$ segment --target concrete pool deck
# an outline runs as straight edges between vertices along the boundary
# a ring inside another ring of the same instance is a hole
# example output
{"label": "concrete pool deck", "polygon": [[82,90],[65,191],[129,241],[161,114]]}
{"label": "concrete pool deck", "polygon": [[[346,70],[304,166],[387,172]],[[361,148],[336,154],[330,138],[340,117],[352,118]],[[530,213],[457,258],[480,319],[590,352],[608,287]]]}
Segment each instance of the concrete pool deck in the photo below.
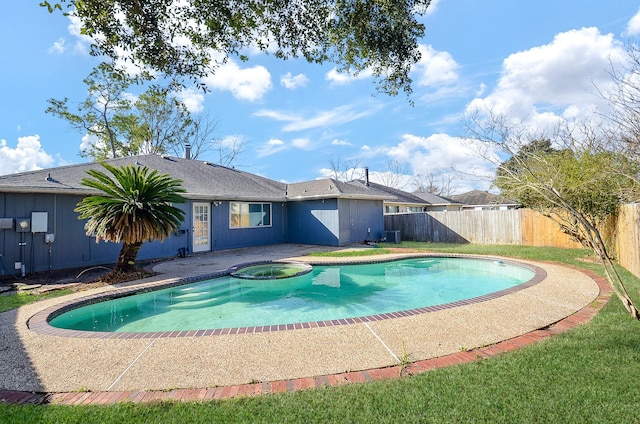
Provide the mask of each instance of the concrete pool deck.
{"label": "concrete pool deck", "polygon": [[[117,289],[110,286],[39,302],[0,314],[0,401],[14,402],[101,403],[166,399],[196,400],[281,391],[378,379],[399,375],[402,370],[411,373],[451,364],[469,361],[507,351],[545,338],[590,319],[609,298],[605,282],[595,276],[560,265],[517,260],[545,269],[547,278],[534,285],[498,298],[442,310],[368,322],[291,330],[191,337],[123,338],[84,338],[45,334],[28,329],[28,321],[42,311],[73,299]],[[223,271],[240,263],[284,259],[308,262],[327,262],[327,258],[302,257],[307,252],[333,249],[317,246],[287,244],[216,252],[160,262],[152,267],[159,275],[134,284],[141,286]],[[331,258],[336,262],[353,262],[359,258]],[[375,256],[380,259],[412,254]]]}

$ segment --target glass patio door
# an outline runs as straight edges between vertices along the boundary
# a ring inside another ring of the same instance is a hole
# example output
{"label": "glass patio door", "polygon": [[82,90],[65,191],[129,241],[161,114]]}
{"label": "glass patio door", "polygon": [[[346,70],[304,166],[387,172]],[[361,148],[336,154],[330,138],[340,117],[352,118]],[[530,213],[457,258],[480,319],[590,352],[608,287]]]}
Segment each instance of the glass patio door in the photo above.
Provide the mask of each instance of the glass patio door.
{"label": "glass patio door", "polygon": [[197,252],[210,251],[211,247],[210,232],[210,203],[193,202],[193,213],[192,244],[193,242],[192,251]]}

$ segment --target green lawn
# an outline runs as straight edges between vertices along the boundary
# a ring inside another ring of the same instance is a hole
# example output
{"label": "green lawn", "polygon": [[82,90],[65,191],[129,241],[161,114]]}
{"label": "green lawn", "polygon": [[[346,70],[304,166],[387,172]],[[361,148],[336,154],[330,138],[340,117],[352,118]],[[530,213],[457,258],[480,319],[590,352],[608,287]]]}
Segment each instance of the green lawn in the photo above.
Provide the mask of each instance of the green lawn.
{"label": "green lawn", "polygon": [[71,289],[64,289],[44,294],[29,294],[31,293],[8,294],[0,295],[0,312],[3,312],[28,304],[41,300],[73,293]]}
{"label": "green lawn", "polygon": [[[433,371],[410,377],[376,382],[202,403],[119,404],[114,406],[0,406],[0,422],[17,423],[85,422],[204,423],[216,422],[339,423],[530,423],[640,423],[640,323],[630,319],[615,296],[592,321],[560,335],[513,352],[477,362]],[[417,247],[439,252],[502,255],[530,259],[555,261],[599,271],[598,265],[579,260],[587,255],[585,250],[497,246],[486,246],[402,243],[401,247]],[[640,282],[625,271],[624,276],[634,297],[639,298]]]}

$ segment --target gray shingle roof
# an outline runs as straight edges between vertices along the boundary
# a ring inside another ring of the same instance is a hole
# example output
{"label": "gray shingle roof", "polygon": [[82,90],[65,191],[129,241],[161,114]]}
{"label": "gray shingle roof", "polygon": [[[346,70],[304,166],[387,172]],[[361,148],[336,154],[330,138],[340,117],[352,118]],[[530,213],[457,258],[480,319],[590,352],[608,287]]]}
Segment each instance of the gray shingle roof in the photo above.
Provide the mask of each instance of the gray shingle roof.
{"label": "gray shingle roof", "polygon": [[[326,179],[287,184],[246,172],[198,160],[156,155],[140,155],[129,157],[113,159],[105,161],[114,166],[133,165],[145,166],[182,181],[182,186],[186,189],[185,197],[192,199],[263,201],[284,201],[288,198],[293,200],[315,198],[333,198],[388,199],[388,195],[371,187],[366,187],[361,184],[347,183],[331,179]],[[80,164],[0,176],[0,192],[50,193],[88,195],[96,192],[80,184],[82,179],[88,177],[87,170],[92,169],[106,170],[97,162]]]}
{"label": "gray shingle roof", "polygon": [[[131,164],[144,166],[181,180],[186,192],[185,197],[192,198],[281,201],[285,199],[285,184],[246,172],[197,160],[155,155],[142,155],[108,160],[109,164],[116,166]],[[92,169],[105,170],[98,162],[87,163],[15,174],[0,176],[0,192],[12,192],[86,194],[95,192],[80,184],[82,179],[88,177],[87,170]]]}
{"label": "gray shingle roof", "polygon": [[336,198],[369,199],[384,200],[390,198],[389,195],[372,187],[367,187],[361,184],[353,182],[343,182],[330,178],[322,179],[304,182],[289,184],[287,190],[288,198],[292,200],[314,198]]}
{"label": "gray shingle roof", "polygon": [[433,205],[459,204],[459,202],[455,200],[442,197],[426,192],[414,192],[413,194],[418,197],[422,199],[426,202]]}
{"label": "gray shingle roof", "polygon": [[452,195],[451,198],[455,200],[464,204],[471,205],[492,205],[501,204],[514,205],[518,203],[498,195],[485,191],[477,190],[473,190],[462,194],[456,195]]}
{"label": "gray shingle roof", "polygon": [[[392,202],[407,204],[424,205],[428,202],[413,194],[399,189],[372,182],[369,182],[369,187],[381,192],[385,193],[389,198]],[[354,180],[353,182],[364,186],[367,183],[363,180]]]}

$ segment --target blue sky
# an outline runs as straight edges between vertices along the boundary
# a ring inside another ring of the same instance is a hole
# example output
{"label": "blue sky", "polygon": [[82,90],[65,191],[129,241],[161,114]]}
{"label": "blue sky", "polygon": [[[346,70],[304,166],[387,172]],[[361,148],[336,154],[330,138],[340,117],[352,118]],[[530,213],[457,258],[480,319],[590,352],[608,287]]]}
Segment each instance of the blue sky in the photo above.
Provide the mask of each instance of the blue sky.
{"label": "blue sky", "polygon": [[[426,34],[420,42],[423,59],[411,72],[414,80],[413,107],[402,93],[395,97],[376,93],[374,81],[365,75],[355,78],[337,74],[332,64],[312,65],[296,60],[280,61],[268,55],[251,53],[249,62],[233,61],[202,81],[211,89],[207,94],[189,89],[182,97],[194,112],[204,111],[217,120],[216,138],[240,137],[249,141],[247,149],[237,163],[238,168],[284,182],[311,180],[329,175],[332,161],[369,167],[372,179],[382,183],[390,161],[398,161],[405,173],[403,189],[411,190],[410,176],[430,173],[437,182],[451,177],[455,194],[474,189],[489,189],[494,165],[484,160],[464,137],[462,121],[465,111],[474,106],[491,107],[537,125],[551,118],[568,118],[586,115],[601,103],[592,86],[606,86],[609,66],[620,62],[626,41],[640,34],[640,3],[631,1],[525,0],[443,0],[433,1],[425,18]],[[58,13],[51,15],[35,1],[12,1],[3,8],[0,53],[0,175],[84,162],[79,153],[84,135],[71,130],[64,121],[45,113],[48,98],[69,98],[72,103],[86,99],[86,87],[82,81],[99,61],[88,55],[88,41],[79,36],[74,22]],[[199,159],[216,160],[205,155]]]}

